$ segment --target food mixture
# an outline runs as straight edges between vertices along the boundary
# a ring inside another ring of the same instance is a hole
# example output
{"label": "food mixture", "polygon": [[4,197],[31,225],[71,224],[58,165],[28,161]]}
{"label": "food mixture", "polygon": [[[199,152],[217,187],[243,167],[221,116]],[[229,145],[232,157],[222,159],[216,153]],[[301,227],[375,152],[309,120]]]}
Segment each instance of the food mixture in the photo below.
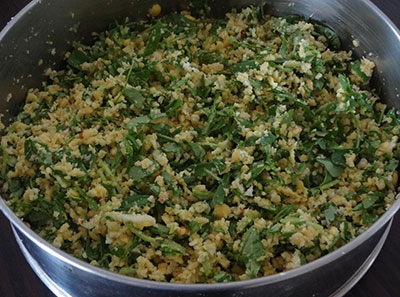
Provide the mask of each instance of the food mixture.
{"label": "food mixture", "polygon": [[[279,18],[265,15],[260,7],[229,12],[224,20],[194,17],[188,12],[174,13],[147,22],[118,24],[97,36],[92,46],[76,43],[66,57],[67,66],[61,71],[48,70],[49,80],[42,88],[29,90],[23,110],[1,138],[1,166],[2,190],[8,204],[27,225],[55,246],[91,264],[126,275],[158,281],[194,283],[210,283],[249,279],[289,270],[314,260],[342,246],[364,231],[382,215],[395,200],[398,175],[396,170],[400,153],[398,138],[400,125],[395,110],[386,107],[369,86],[375,63],[365,58],[354,60],[351,51],[342,51],[339,37],[330,29],[295,15]],[[160,7],[152,7],[154,17],[160,13]]]}

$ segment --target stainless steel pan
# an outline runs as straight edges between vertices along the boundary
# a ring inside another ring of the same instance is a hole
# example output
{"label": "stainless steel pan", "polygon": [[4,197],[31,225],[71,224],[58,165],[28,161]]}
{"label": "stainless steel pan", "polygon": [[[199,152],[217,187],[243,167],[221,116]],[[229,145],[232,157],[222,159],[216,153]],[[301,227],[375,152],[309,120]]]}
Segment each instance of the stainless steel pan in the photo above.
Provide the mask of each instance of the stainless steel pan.
{"label": "stainless steel pan", "polygon": [[[0,198],[0,208],[13,225],[17,240],[27,259],[42,280],[59,296],[259,296],[341,296],[355,283],[370,266],[382,247],[391,223],[391,219],[400,206],[400,199],[369,229],[351,242],[336,251],[313,262],[287,272],[246,281],[218,284],[200,284],[192,285],[154,282],[132,278],[106,271],[83,262],[53,247],[24,225]],[[180,0],[35,0],[22,10],[7,26],[0,34],[0,111],[5,114],[5,123],[14,116],[22,106],[27,89],[33,87],[39,87],[44,79],[43,71],[50,66],[56,69],[61,66],[64,54],[70,47],[70,41],[81,39],[90,42],[91,32],[102,31],[111,23],[125,18],[138,19],[145,17],[149,8],[156,2],[160,4],[165,12],[184,9],[187,3]],[[400,78],[400,33],[386,16],[368,0],[293,0],[289,1],[269,0],[267,4],[267,11],[276,15],[290,14],[294,13],[322,21],[340,34],[347,50],[351,48],[353,39],[357,39],[361,45],[353,50],[359,56],[370,56],[378,66],[374,79],[386,103],[399,110],[400,104],[398,85]],[[252,0],[215,0],[210,2],[213,15],[220,16],[233,7],[241,7],[251,5],[259,5],[262,1]],[[80,29],[76,33],[68,29],[78,24]],[[8,93],[12,93],[12,99],[7,101]],[[43,64],[38,63],[42,58]]]}

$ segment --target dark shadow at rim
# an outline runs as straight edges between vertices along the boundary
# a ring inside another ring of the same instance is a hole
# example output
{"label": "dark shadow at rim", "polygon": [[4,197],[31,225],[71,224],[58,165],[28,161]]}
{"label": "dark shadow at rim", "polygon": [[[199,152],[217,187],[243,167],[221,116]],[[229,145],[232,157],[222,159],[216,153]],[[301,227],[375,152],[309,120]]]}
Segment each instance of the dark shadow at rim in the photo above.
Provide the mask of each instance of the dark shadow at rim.
{"label": "dark shadow at rim", "polygon": [[[29,228],[15,215],[2,198],[0,200],[0,209],[12,224],[25,236],[36,245],[49,254],[75,268],[108,280],[138,287],[162,290],[172,290],[190,292],[195,292],[220,291],[239,288],[242,289],[256,287],[290,279],[329,264],[352,250],[362,244],[388,223],[390,219],[394,216],[400,207],[400,193],[398,193],[392,206],[369,228],[350,242],[335,251],[324,256],[314,261],[285,272],[279,273],[272,275],[248,280],[214,284],[188,284],[161,282],[154,281],[135,278],[116,273],[91,265],[55,247],[46,241]],[[0,33],[0,43],[7,34],[9,30],[35,6],[40,4],[42,0],[33,0],[18,13],[6,26]],[[381,18],[400,41],[400,32],[390,19],[375,5],[368,0],[361,0],[372,10],[374,10],[379,18]]]}

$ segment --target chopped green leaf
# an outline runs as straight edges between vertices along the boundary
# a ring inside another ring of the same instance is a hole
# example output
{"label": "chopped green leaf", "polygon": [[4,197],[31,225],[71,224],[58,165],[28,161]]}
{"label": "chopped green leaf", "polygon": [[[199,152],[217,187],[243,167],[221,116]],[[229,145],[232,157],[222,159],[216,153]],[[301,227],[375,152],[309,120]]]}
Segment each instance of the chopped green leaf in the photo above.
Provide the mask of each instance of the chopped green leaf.
{"label": "chopped green leaf", "polygon": [[195,143],[189,143],[189,145],[193,152],[195,157],[200,161],[202,161],[204,158],[206,154],[205,150],[199,144]]}
{"label": "chopped green leaf", "polygon": [[207,189],[203,189],[199,187],[195,187],[192,192],[193,196],[200,200],[209,200],[213,198],[213,194],[209,191]]}
{"label": "chopped green leaf", "polygon": [[134,118],[128,122],[127,127],[128,129],[132,129],[141,125],[147,124],[151,122],[151,118],[148,116],[142,116]]}
{"label": "chopped green leaf", "polygon": [[256,277],[261,266],[261,262],[263,261],[259,259],[265,255],[265,251],[262,242],[261,244],[261,239],[260,235],[257,230],[254,226],[250,227],[244,234],[240,243],[239,251],[244,262],[246,266],[249,275],[251,279]]}
{"label": "chopped green leaf", "polygon": [[181,159],[179,158],[184,154],[184,150],[183,149],[179,144],[172,142],[173,143],[169,143],[162,147],[162,150],[167,153],[171,153],[175,155],[177,159]]}
{"label": "chopped green leaf", "polygon": [[212,198],[211,205],[213,206],[218,205],[222,205],[224,203],[225,195],[224,189],[223,185],[219,185]]}
{"label": "chopped green leaf", "polygon": [[355,207],[354,206],[353,210],[360,210],[362,209],[367,210],[372,208],[379,199],[383,198],[383,193],[379,192],[374,192],[376,193],[369,193],[366,198]]}
{"label": "chopped green leaf", "polygon": [[283,218],[290,214],[296,208],[292,205],[289,205],[282,207],[276,215],[275,214],[274,222],[278,222]]}
{"label": "chopped green leaf", "polygon": [[147,199],[151,196],[147,195],[142,195],[136,194],[126,198],[122,201],[121,206],[119,209],[119,210],[124,211],[128,210],[135,205],[142,206],[148,204],[149,204],[149,200]]}
{"label": "chopped green leaf", "polygon": [[317,162],[318,161],[324,165],[329,174],[333,177],[339,177],[342,173],[344,169],[342,166],[336,165],[330,160],[328,159],[321,158],[317,158]]}
{"label": "chopped green leaf", "polygon": [[397,160],[393,160],[393,159],[389,161],[389,163],[383,168],[387,171],[392,172],[398,167],[399,164],[399,161]]}
{"label": "chopped green leaf", "polygon": [[361,69],[360,66],[361,66],[361,62],[358,60],[354,62],[353,62],[351,67],[354,72],[365,82],[369,81],[370,77],[365,74]]}
{"label": "chopped green leaf", "polygon": [[258,68],[259,67],[257,63],[256,62],[252,60],[247,60],[249,61],[245,61],[232,65],[230,68],[230,70],[235,73],[238,72],[245,72],[249,70]]}
{"label": "chopped green leaf", "polygon": [[141,93],[137,90],[136,89],[131,87],[126,87],[128,88],[124,89],[123,94],[128,101],[136,107],[138,108],[142,108],[144,103],[145,99]]}
{"label": "chopped green leaf", "polygon": [[330,202],[324,212],[325,218],[326,220],[328,225],[331,225],[334,220],[336,219],[337,213],[337,208],[335,204],[331,203]]}
{"label": "chopped green leaf", "polygon": [[166,239],[161,243],[160,248],[164,256],[168,256],[172,255],[181,254],[186,255],[186,253],[185,248],[181,245],[172,240],[168,239]]}
{"label": "chopped green leaf", "polygon": [[189,227],[190,235],[194,234],[201,230],[201,224],[199,222],[192,220],[191,222],[190,220]]}
{"label": "chopped green leaf", "polygon": [[333,164],[342,166],[346,166],[346,160],[344,156],[344,154],[347,152],[344,150],[336,150],[331,156],[331,160]]}
{"label": "chopped green leaf", "polygon": [[74,50],[73,50],[67,59],[67,63],[72,67],[78,70],[82,70],[81,68],[81,64],[82,64],[89,61],[89,58],[83,51],[76,49]]}
{"label": "chopped green leaf", "polygon": [[341,42],[340,38],[337,34],[336,32],[325,26],[317,24],[314,24],[314,27],[315,31],[322,35],[323,35],[326,37],[329,47],[330,47],[335,50],[340,50],[341,48]]}
{"label": "chopped green leaf", "polygon": [[149,227],[150,232],[154,234],[159,235],[163,237],[167,237],[169,234],[170,230],[167,226],[157,223],[156,225]]}
{"label": "chopped green leaf", "polygon": [[141,167],[136,166],[132,166],[129,170],[128,174],[131,179],[135,181],[139,181],[143,179],[144,177],[148,176],[148,172],[147,174]]}
{"label": "chopped green leaf", "polygon": [[146,44],[146,46],[144,50],[144,55],[146,56],[150,55],[156,51],[162,38],[163,34],[163,25],[161,21],[158,21],[154,26],[153,30],[152,31]]}
{"label": "chopped green leaf", "polygon": [[230,282],[235,280],[233,276],[231,274],[227,273],[224,271],[220,271],[219,273],[215,275],[213,279],[217,282],[219,283]]}
{"label": "chopped green leaf", "polygon": [[142,240],[148,242],[152,244],[154,244],[156,243],[156,239],[151,237],[147,235],[143,232],[134,227],[132,223],[130,222],[128,222],[124,224],[130,231]]}
{"label": "chopped green leaf", "polygon": [[207,277],[212,276],[214,272],[213,269],[213,268],[210,262],[208,257],[204,259],[201,262],[204,272],[205,276]]}

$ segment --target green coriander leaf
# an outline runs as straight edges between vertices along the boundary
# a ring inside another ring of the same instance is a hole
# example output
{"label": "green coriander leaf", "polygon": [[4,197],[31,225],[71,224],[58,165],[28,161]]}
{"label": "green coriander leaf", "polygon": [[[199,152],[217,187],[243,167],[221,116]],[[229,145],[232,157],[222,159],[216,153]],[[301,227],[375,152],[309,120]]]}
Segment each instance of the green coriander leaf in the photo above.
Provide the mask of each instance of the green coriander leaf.
{"label": "green coriander leaf", "polygon": [[222,205],[224,203],[225,197],[224,187],[221,185],[219,185],[212,198],[211,205],[213,206],[218,205]]}
{"label": "green coriander leaf", "polygon": [[253,225],[245,232],[240,243],[239,249],[242,259],[245,264],[249,275],[251,279],[256,277],[261,266],[261,262],[262,262],[259,258],[265,255],[265,251],[262,242],[261,244],[261,239],[260,235],[257,230]]}
{"label": "green coriander leaf", "polygon": [[132,129],[139,126],[150,123],[153,120],[148,116],[142,116],[134,118],[128,122],[127,127],[128,129]]}
{"label": "green coriander leaf", "polygon": [[156,225],[149,227],[150,232],[156,235],[159,235],[163,237],[167,237],[169,234],[170,230],[167,226],[157,223]]}
{"label": "green coriander leaf", "polygon": [[326,81],[322,78],[318,79],[314,79],[313,82],[313,87],[318,90],[322,90],[325,87]]}
{"label": "green coriander leaf", "polygon": [[287,23],[292,24],[296,24],[301,21],[307,21],[307,18],[304,18],[303,16],[296,14],[291,14],[293,15],[288,15],[283,17],[286,21]]}
{"label": "green coriander leaf", "polygon": [[130,104],[132,104],[136,107],[138,108],[142,108],[144,103],[145,99],[139,91],[134,88],[130,87],[126,87],[128,88],[124,89],[123,94]]}
{"label": "green coriander leaf", "polygon": [[392,160],[394,159],[390,160],[388,164],[383,168],[387,171],[393,172],[398,167],[399,163],[399,161],[397,160]]}
{"label": "green coriander leaf", "polygon": [[83,51],[79,50],[73,50],[70,55],[67,59],[67,63],[72,67],[78,70],[82,70],[81,65],[82,64],[89,61],[89,58]]}
{"label": "green coriander leaf", "polygon": [[98,203],[93,199],[89,197],[86,197],[86,199],[88,203],[90,209],[97,210],[99,209]]}
{"label": "green coriander leaf", "polygon": [[352,200],[356,195],[357,197],[357,193],[351,191],[347,193],[343,196],[346,198],[347,202],[348,201]]}
{"label": "green coriander leaf", "polygon": [[162,176],[165,182],[169,185],[171,185],[175,183],[175,181],[168,172],[164,171],[162,174]]}
{"label": "green coriander leaf", "polygon": [[141,181],[143,178],[148,176],[148,172],[147,174],[141,167],[136,166],[132,166],[129,170],[128,174],[131,179],[135,181]]}
{"label": "green coriander leaf", "polygon": [[134,227],[132,223],[130,222],[126,222],[125,225],[131,232],[142,240],[148,242],[152,244],[154,244],[156,243],[156,239],[151,237],[151,236],[146,235],[143,231],[141,231]]}
{"label": "green coriander leaf", "polygon": [[209,191],[206,189],[202,189],[199,187],[195,187],[192,192],[193,196],[200,200],[209,200],[213,198],[213,194]]}
{"label": "green coriander leaf", "polygon": [[387,112],[386,116],[392,119],[392,121],[387,125],[391,128],[395,127],[399,125],[400,125],[400,121],[397,115],[397,111],[393,108]]}
{"label": "green coriander leaf", "polygon": [[379,216],[367,213],[363,213],[361,219],[362,217],[362,224],[366,224],[365,225],[374,223],[379,217]]}
{"label": "green coriander leaf", "polygon": [[190,220],[189,227],[190,235],[194,234],[201,230],[201,224],[199,222],[192,220],[191,222]]}
{"label": "green coriander leaf", "polygon": [[362,204],[364,209],[369,209],[374,206],[374,205],[379,199],[381,195],[378,195],[378,193],[370,193],[372,194],[368,194],[366,199],[364,200],[363,200]]}
{"label": "green coriander leaf", "polygon": [[79,187],[75,187],[75,190],[79,193],[80,197],[81,197],[86,200],[90,209],[97,210],[99,209],[98,203],[93,199],[87,195],[85,191]]}
{"label": "green coriander leaf", "polygon": [[278,52],[282,57],[284,59],[288,58],[287,57],[288,48],[287,47],[287,42],[286,38],[282,37],[282,42],[280,48]]}
{"label": "green coriander leaf", "polygon": [[257,63],[256,62],[252,60],[247,60],[249,61],[244,61],[230,66],[230,71],[235,73],[238,72],[247,72],[248,70],[255,69],[259,67]]}
{"label": "green coriander leaf", "polygon": [[184,150],[179,144],[172,142],[167,144],[162,147],[162,150],[167,153],[171,153],[175,155],[177,158],[178,160],[184,154]]}
{"label": "green coriander leaf", "polygon": [[206,258],[201,262],[204,272],[204,273],[207,277],[212,276],[212,275],[214,272],[211,264],[208,257]]}
{"label": "green coriander leaf", "polygon": [[316,32],[320,34],[325,36],[327,40],[328,44],[328,46],[334,49],[335,50],[340,50],[341,48],[341,40],[339,36],[334,31],[329,28],[328,27],[317,24],[314,24],[314,28]]}
{"label": "green coriander leaf", "polygon": [[149,187],[152,192],[156,195],[158,196],[160,193],[160,188],[159,186],[154,184],[150,184]]}
{"label": "green coriander leaf", "polygon": [[151,196],[149,195],[142,195],[136,194],[126,198],[122,201],[121,206],[119,209],[121,211],[126,211],[128,210],[135,205],[142,206],[150,203],[148,199]]}
{"label": "green coriander leaf", "polygon": [[215,275],[213,279],[217,282],[219,283],[230,282],[235,280],[233,276],[232,275],[227,273],[224,271],[220,271],[219,273]]}
{"label": "green coriander leaf", "polygon": [[164,256],[168,256],[172,255],[181,254],[186,255],[186,252],[184,247],[172,240],[168,239],[166,239],[161,243],[160,248]]}
{"label": "green coriander leaf", "polygon": [[46,165],[44,166],[48,167],[52,165],[52,160],[53,156],[52,152],[49,149],[47,145],[40,142],[31,140],[32,139],[27,139],[24,146],[25,154],[26,159],[31,162]]}
{"label": "green coriander leaf", "polygon": [[121,245],[119,245],[115,247],[111,250],[111,254],[116,256],[119,257],[123,257],[125,255],[126,251]]}
{"label": "green coriander leaf", "polygon": [[255,179],[264,172],[264,170],[268,167],[263,163],[265,162],[261,161],[256,163],[250,168],[251,178],[245,183],[248,184]]}
{"label": "green coriander leaf", "polygon": [[328,225],[331,225],[336,218],[337,214],[337,208],[335,204],[331,203],[330,202],[324,212],[325,218],[327,222]]}
{"label": "green coriander leaf", "polygon": [[285,98],[294,103],[304,110],[305,114],[311,119],[315,119],[314,115],[309,106],[297,99],[289,93],[282,90],[273,89],[268,91],[269,92],[275,95],[275,96]]}
{"label": "green coriander leaf", "polygon": [[210,64],[220,62],[222,61],[222,59],[219,52],[211,52],[204,50],[198,50],[195,54],[195,55],[199,60],[202,63],[206,64]]}
{"label": "green coriander leaf", "polygon": [[338,78],[339,80],[339,82],[343,89],[348,93],[353,93],[349,79],[344,75],[343,74],[339,74]]}
{"label": "green coriander leaf", "polygon": [[373,208],[373,207],[378,200],[384,197],[384,194],[381,192],[377,192],[373,193],[369,193],[366,198],[355,207],[352,209],[356,211],[359,210],[363,210],[361,209],[367,210]]}
{"label": "green coriander leaf", "polygon": [[196,143],[189,143],[189,145],[193,152],[195,157],[200,161],[202,161],[204,158],[206,154],[205,150],[201,146]]}
{"label": "green coriander leaf", "polygon": [[146,56],[150,55],[156,51],[162,38],[163,32],[163,25],[161,21],[158,21],[154,26],[153,31],[152,31],[146,44],[146,46],[144,50],[144,55]]}
{"label": "green coriander leaf", "polygon": [[331,156],[331,160],[333,164],[342,166],[346,166],[346,160],[344,156],[344,154],[348,151],[342,150],[336,150]]}
{"label": "green coriander leaf", "polygon": [[342,166],[335,165],[331,160],[322,158],[317,158],[317,162],[318,161],[324,165],[329,174],[333,177],[339,177],[342,173],[344,169]]}
{"label": "green coriander leaf", "polygon": [[254,219],[254,215],[253,214],[249,214],[251,215],[245,217],[237,223],[237,233],[241,233],[246,230],[250,223],[252,223]]}
{"label": "green coriander leaf", "polygon": [[166,113],[168,116],[177,115],[178,111],[183,105],[183,103],[181,99],[179,99],[171,102],[167,107],[167,111]]}
{"label": "green coriander leaf", "polygon": [[283,207],[279,210],[279,212],[275,215],[274,220],[274,222],[278,222],[283,218],[290,214],[296,208],[292,205],[288,205]]}
{"label": "green coriander leaf", "polygon": [[164,23],[162,24],[177,35],[180,33],[184,33],[188,36],[189,35],[193,32],[195,32],[197,27],[194,22],[188,19],[188,18],[181,14],[174,12],[176,13],[171,13],[166,15],[162,17],[161,21]]}
{"label": "green coriander leaf", "polygon": [[42,209],[38,208],[33,208],[26,216],[26,221],[35,229],[43,226],[46,225],[51,218],[52,216],[46,211]]}
{"label": "green coriander leaf", "polygon": [[274,143],[277,138],[276,136],[271,133],[265,134],[263,132],[261,139],[261,145],[264,146],[270,145],[274,144]]}
{"label": "green coriander leaf", "polygon": [[354,62],[353,62],[351,67],[354,72],[365,82],[366,82],[371,78],[365,74],[361,69],[360,66],[361,66],[361,62],[358,60]]}

